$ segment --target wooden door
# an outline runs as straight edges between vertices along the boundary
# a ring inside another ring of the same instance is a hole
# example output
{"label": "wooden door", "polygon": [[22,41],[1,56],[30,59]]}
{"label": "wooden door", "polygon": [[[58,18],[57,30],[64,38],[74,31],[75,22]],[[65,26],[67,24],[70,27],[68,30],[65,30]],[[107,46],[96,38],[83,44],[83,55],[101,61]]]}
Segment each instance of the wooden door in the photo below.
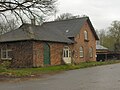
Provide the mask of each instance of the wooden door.
{"label": "wooden door", "polygon": [[50,65],[50,48],[48,44],[46,43],[44,43],[44,65]]}

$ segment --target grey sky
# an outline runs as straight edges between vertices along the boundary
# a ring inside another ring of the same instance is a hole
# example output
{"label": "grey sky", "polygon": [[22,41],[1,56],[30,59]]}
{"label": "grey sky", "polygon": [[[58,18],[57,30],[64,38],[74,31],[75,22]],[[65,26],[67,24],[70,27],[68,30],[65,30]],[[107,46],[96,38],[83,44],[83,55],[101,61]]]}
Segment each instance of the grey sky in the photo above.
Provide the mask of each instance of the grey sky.
{"label": "grey sky", "polygon": [[92,22],[94,27],[96,28],[94,29],[105,29],[110,26],[111,22],[115,20],[120,20],[120,0],[58,0],[58,14],[66,13],[69,12],[67,13],[72,13],[74,15],[85,15],[89,16]]}

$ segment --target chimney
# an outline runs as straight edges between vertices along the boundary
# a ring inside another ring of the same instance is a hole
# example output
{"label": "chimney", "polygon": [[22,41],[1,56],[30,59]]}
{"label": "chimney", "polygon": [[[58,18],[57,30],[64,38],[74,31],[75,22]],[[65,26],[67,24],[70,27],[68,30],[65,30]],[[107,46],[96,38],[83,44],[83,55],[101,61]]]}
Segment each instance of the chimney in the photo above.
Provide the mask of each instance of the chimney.
{"label": "chimney", "polygon": [[31,23],[32,25],[36,25],[36,21],[35,18],[33,19],[31,19]]}

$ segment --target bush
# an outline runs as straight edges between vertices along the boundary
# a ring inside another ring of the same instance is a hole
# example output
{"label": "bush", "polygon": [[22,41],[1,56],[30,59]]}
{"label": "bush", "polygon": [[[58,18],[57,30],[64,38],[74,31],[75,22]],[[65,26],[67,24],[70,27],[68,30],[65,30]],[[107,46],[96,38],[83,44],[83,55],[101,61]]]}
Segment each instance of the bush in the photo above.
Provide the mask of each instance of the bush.
{"label": "bush", "polygon": [[2,65],[3,68],[9,68],[11,64],[11,62],[9,61],[3,61],[1,65]]}

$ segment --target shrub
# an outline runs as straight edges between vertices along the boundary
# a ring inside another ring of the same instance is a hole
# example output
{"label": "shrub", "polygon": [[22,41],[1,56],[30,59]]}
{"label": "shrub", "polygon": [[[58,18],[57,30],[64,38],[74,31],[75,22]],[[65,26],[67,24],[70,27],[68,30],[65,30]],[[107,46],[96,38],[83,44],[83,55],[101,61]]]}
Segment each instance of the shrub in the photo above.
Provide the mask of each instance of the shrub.
{"label": "shrub", "polygon": [[9,68],[11,64],[11,62],[6,60],[7,61],[3,61],[1,65],[3,66],[1,67],[8,68]]}

